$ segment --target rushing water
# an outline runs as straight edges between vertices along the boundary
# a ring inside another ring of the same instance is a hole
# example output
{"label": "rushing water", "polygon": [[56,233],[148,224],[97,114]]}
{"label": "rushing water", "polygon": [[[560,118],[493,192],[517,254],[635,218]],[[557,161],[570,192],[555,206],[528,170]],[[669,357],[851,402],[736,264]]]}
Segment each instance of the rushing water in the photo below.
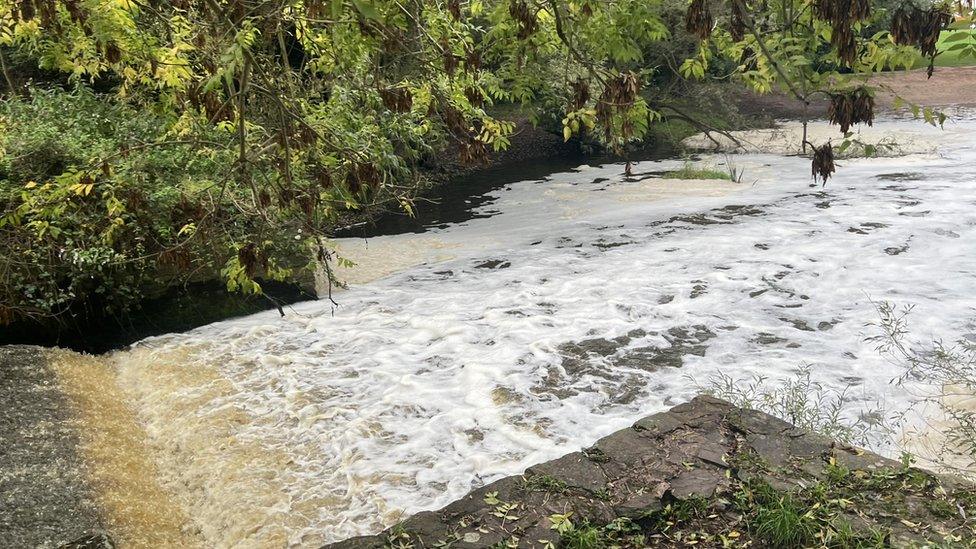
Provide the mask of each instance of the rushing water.
{"label": "rushing water", "polygon": [[676,167],[677,161],[640,163],[627,179],[620,164],[585,168],[499,188],[469,221],[432,228],[427,234],[374,238],[391,253],[434,238],[451,259],[419,265],[339,294],[336,310],[327,301],[298,304],[283,319],[273,312],[214,324],[191,332],[148,339],[129,352],[116,354],[120,383],[144,424],[162,480],[199,527],[197,535],[206,546],[310,545],[379,530],[407,513],[439,507],[481,484],[580,447],[641,417],[694,396],[695,382],[718,372],[783,377],[805,363],[826,387],[854,386],[854,397],[902,411],[912,403],[911,393],[888,382],[897,374],[864,340],[876,315],[872,299],[915,305],[914,323],[918,336],[973,333],[976,303],[976,122],[961,120],[942,132],[911,122],[885,122],[893,128],[909,128],[941,144],[940,154],[844,161],[826,188],[811,185],[807,158],[754,155],[736,157],[747,184],[690,185],[692,196],[676,197],[648,173]]}

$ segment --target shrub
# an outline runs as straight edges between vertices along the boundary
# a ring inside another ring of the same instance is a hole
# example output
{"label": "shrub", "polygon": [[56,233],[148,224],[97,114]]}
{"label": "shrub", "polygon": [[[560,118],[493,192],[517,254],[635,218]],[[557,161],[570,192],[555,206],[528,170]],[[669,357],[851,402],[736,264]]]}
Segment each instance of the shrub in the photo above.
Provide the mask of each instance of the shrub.
{"label": "shrub", "polygon": [[[3,127],[0,150],[0,324],[24,317],[46,317],[66,314],[99,315],[121,314],[143,298],[181,281],[213,277],[238,255],[235,241],[251,228],[233,221],[232,212],[246,204],[245,197],[219,192],[232,162],[222,146],[207,147],[208,140],[220,145],[221,134],[181,136],[180,119],[166,118],[113,101],[81,88],[69,91],[34,89],[29,99],[13,98],[0,104],[0,123]],[[264,271],[280,276],[285,272],[270,265]],[[216,204],[216,209],[202,207],[202,203]],[[278,239],[274,245],[290,245]]]}

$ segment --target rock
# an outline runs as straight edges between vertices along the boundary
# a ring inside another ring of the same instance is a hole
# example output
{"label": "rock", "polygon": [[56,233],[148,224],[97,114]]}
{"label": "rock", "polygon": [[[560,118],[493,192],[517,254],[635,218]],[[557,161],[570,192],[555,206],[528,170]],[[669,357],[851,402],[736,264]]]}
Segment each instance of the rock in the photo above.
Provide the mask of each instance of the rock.
{"label": "rock", "polygon": [[[780,493],[773,501],[818,485],[841,490],[838,499],[860,498],[856,508],[848,505],[821,519],[860,534],[886,528],[893,543],[908,542],[923,546],[929,541],[920,531],[962,533],[976,537],[976,526],[966,517],[939,518],[930,512],[931,503],[951,490],[968,490],[959,501],[974,501],[971,515],[976,515],[976,491],[958,482],[939,483],[935,476],[923,486],[906,481],[924,474],[863,450],[848,447],[757,411],[740,409],[713,397],[700,397],[643,420],[597,441],[593,446],[529,468],[523,476],[507,477],[475,491],[439,511],[421,513],[388,531],[328,545],[329,549],[356,549],[391,546],[391,536],[397,536],[395,546],[516,547],[542,547],[560,544],[560,535],[552,529],[552,516],[570,514],[573,525],[603,528],[600,534],[614,539],[607,544],[630,548],[646,546],[645,540],[661,538],[660,532],[643,530],[640,535],[627,539],[618,520],[647,529],[656,524],[669,524],[668,539],[685,523],[691,536],[711,535],[716,544],[733,532],[743,546],[764,547],[771,544],[743,526],[744,515],[756,512],[735,507],[755,498],[756,482]],[[830,459],[848,471],[844,481],[832,482],[826,469]],[[865,479],[866,483],[853,489],[854,484]],[[900,509],[901,515],[892,515],[892,509]]]}

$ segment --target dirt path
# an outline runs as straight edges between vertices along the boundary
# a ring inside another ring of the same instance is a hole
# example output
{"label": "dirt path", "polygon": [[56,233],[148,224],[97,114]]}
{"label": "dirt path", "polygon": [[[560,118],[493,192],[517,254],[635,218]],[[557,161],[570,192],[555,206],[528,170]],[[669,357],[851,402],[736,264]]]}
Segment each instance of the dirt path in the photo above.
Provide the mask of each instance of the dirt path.
{"label": "dirt path", "polygon": [[938,67],[930,80],[927,76],[925,70],[917,70],[906,72],[880,74],[872,79],[872,83],[886,89],[879,90],[878,101],[885,107],[891,107],[896,94],[910,102],[928,106],[946,107],[951,106],[976,106],[976,67]]}
{"label": "dirt path", "polygon": [[[976,106],[976,67],[938,67],[930,80],[924,70],[883,73],[872,77],[871,83],[879,88],[876,99],[881,109],[889,111],[893,109],[895,97],[899,96],[907,102],[939,108],[970,106]],[[745,93],[735,99],[738,109],[744,114],[766,116],[776,118],[799,118],[803,116],[804,108],[802,102],[783,94],[773,94],[762,96],[757,96],[751,93]],[[809,115],[813,118],[823,118],[826,111],[826,100],[820,99],[812,102],[808,110]]]}

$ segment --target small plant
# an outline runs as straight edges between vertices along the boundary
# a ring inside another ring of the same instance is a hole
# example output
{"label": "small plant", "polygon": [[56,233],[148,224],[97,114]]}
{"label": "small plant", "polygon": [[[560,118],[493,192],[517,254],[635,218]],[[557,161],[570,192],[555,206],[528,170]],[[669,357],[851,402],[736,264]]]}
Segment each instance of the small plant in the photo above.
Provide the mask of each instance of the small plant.
{"label": "small plant", "polygon": [[686,161],[683,167],[677,170],[667,172],[663,174],[665,178],[678,179],[709,179],[734,181],[732,174],[710,167],[697,167],[690,161]]}
{"label": "small plant", "polygon": [[730,155],[725,155],[725,164],[729,180],[741,185],[745,173],[743,169],[736,165],[733,159]]}
{"label": "small plant", "polygon": [[563,548],[570,549],[598,549],[604,546],[602,532],[598,528],[585,524],[564,533],[561,538]]}
{"label": "small plant", "polygon": [[853,402],[848,393],[849,387],[839,390],[825,388],[813,379],[811,365],[802,365],[792,377],[776,380],[757,375],[747,379],[737,378],[721,372],[709,378],[704,386],[698,385],[703,392],[725,399],[742,408],[753,409],[778,417],[801,428],[819,433],[847,444],[867,445],[874,434],[894,431],[897,418],[888,418],[880,402],[875,409],[863,410],[856,416],[852,416],[850,408]]}
{"label": "small plant", "polygon": [[572,549],[598,549],[604,546],[603,534],[601,530],[585,522],[577,527],[570,519],[572,512],[568,512],[563,514],[554,514],[549,516],[550,528],[556,531],[560,536],[561,542],[560,547]]}
{"label": "small plant", "polygon": [[534,475],[523,479],[523,488],[528,491],[555,493],[561,493],[566,491],[567,487],[566,483],[550,475]]}
{"label": "small plant", "polygon": [[825,472],[829,481],[835,484],[843,483],[850,475],[850,469],[842,465],[838,465],[835,458],[831,457],[825,468]]}
{"label": "small plant", "polygon": [[960,397],[976,395],[976,342],[960,337],[954,344],[939,340],[926,344],[921,344],[907,339],[910,332],[908,318],[914,307],[899,308],[888,302],[877,304],[880,333],[867,339],[876,344],[877,351],[903,370],[903,374],[894,381],[898,384],[926,384],[930,389],[923,394],[923,405],[930,405],[941,413],[945,421],[939,422],[941,441],[936,448],[924,448],[925,457],[944,468],[972,476],[976,474],[976,412],[956,404]]}
{"label": "small plant", "polygon": [[773,547],[800,547],[805,546],[812,542],[819,529],[812,510],[808,510],[790,494],[784,494],[774,502],[759,506],[751,523],[758,537]]}

